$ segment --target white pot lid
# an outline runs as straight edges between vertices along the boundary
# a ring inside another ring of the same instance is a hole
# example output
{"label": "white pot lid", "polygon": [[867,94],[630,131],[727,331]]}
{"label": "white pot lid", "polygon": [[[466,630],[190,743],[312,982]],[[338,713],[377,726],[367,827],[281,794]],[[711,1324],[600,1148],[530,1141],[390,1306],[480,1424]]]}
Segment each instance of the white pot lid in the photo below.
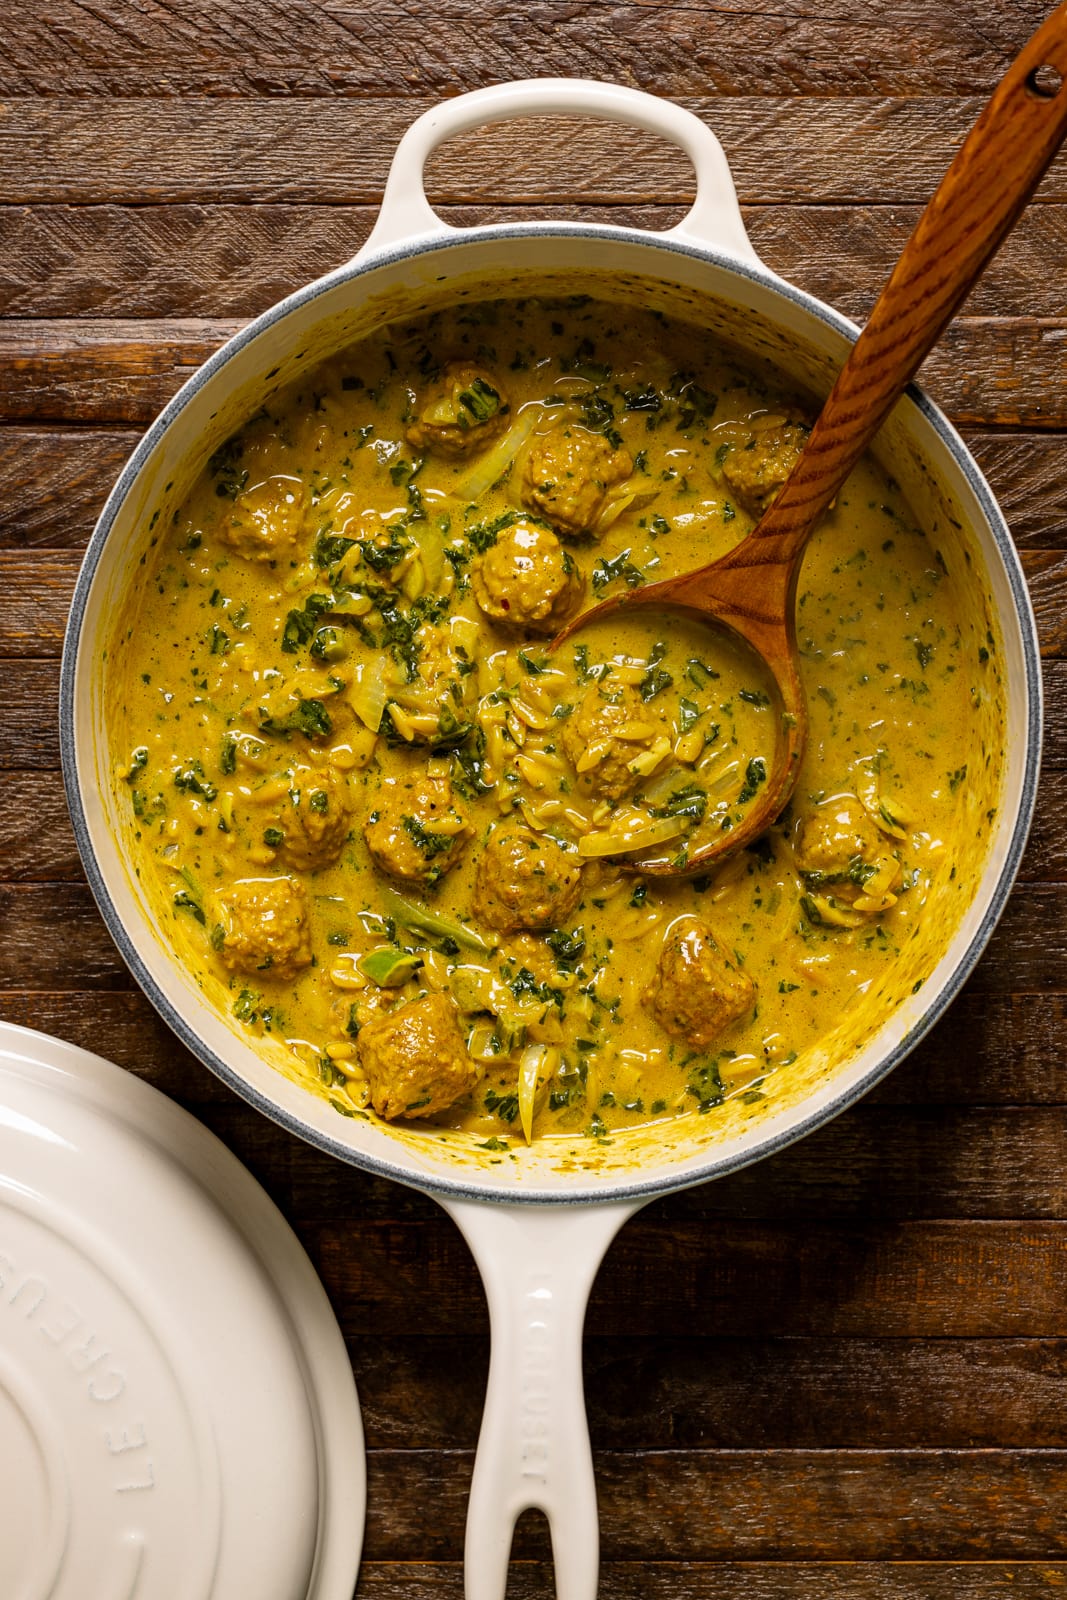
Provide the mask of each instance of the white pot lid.
{"label": "white pot lid", "polygon": [[320,1282],[292,1231],[258,1184],[214,1136],[157,1091],[99,1057],[34,1032],[0,1023],[0,1520],[0,1595],[6,1600],[315,1600],[350,1600],[358,1571],[365,1509],[365,1469],[358,1403],[343,1339]]}

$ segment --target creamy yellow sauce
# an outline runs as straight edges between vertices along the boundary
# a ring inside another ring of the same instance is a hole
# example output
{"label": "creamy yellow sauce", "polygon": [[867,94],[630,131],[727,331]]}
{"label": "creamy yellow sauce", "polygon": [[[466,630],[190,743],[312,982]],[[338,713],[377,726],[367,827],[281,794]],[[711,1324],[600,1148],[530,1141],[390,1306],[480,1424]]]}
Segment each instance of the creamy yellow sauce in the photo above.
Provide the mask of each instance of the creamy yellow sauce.
{"label": "creamy yellow sauce", "polygon": [[340,1111],[431,1120],[500,1140],[609,1132],[755,1095],[879,991],[926,916],[941,918],[910,987],[921,985],[960,911],[950,895],[962,846],[972,861],[995,810],[1001,774],[978,711],[999,695],[995,643],[950,555],[917,523],[898,488],[869,460],[859,466],[807,551],[798,592],[798,633],[812,730],[793,804],[765,838],[705,879],[660,883],[639,873],[642,847],[679,859],[711,831],[729,831],[758,796],[773,743],[775,706],[758,666],[718,635],[676,616],[606,624],[550,656],[545,645],[560,623],[592,601],[699,565],[742,539],[796,456],[811,408],[682,323],[582,299],[475,304],[382,331],[278,396],[211,460],[154,550],[118,629],[108,715],[138,872],[182,960],[250,1036],[286,1040],[295,1069]]}

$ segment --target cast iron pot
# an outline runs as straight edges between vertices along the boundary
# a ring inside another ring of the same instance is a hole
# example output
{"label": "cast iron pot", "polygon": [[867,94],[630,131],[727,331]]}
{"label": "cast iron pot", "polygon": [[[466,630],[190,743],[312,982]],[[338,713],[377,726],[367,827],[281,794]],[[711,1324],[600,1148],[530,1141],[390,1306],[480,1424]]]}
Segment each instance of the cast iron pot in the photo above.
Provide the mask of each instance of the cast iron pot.
{"label": "cast iron pot", "polygon": [[[559,1161],[551,1140],[501,1156],[476,1148],[475,1141],[344,1118],[282,1073],[208,1001],[168,948],[131,866],[103,714],[108,673],[122,668],[111,627],[157,518],[169,516],[210,454],[278,387],[382,323],[464,298],[577,289],[687,317],[823,396],[857,331],[855,325],[766,269],[747,240],[728,167],[717,139],[694,115],[642,92],[581,80],[530,80],[461,95],[418,119],[399,144],[373,235],[355,259],[264,313],[208,360],[168,405],[135,451],[110,495],[90,544],[74,596],[62,668],[61,740],[67,792],[82,860],[105,921],[138,982],[181,1040],[234,1090],[284,1127],[345,1162],[424,1190],[444,1206],[460,1226],[478,1262],[490,1302],[493,1342],[488,1391],[471,1492],[466,1543],[467,1600],[502,1600],[514,1521],[529,1506],[548,1515],[560,1600],[594,1600],[599,1566],[596,1497],[582,1393],[581,1336],[588,1291],[605,1250],[623,1221],[655,1196],[725,1174],[780,1149],[851,1105],[896,1065],[942,1014],[977,962],[1009,895],[1031,820],[1039,763],[1041,701],[1036,629],[1017,555],[991,492],[955,430],[918,389],[909,390],[882,431],[877,450],[907,491],[921,520],[963,529],[995,625],[1006,701],[1003,792],[990,848],[964,913],[919,992],[877,1017],[866,1038],[806,1053],[758,1107],[729,1102],[715,1117],[691,1116],[591,1146],[584,1168]],[[512,224],[459,231],[441,222],[424,196],[423,164],[439,142],[488,121],[542,114],[589,115],[640,125],[683,148],[696,170],[696,201],[682,223],[663,234],[584,224]]]}

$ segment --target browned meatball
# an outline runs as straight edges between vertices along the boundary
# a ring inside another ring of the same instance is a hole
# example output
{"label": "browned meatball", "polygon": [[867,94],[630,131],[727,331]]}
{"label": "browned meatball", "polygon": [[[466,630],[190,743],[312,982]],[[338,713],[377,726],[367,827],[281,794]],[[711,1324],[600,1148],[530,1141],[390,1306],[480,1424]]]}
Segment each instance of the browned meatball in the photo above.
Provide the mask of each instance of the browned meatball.
{"label": "browned meatball", "polygon": [[359,1063],[367,1077],[373,1109],[386,1120],[431,1116],[451,1106],[477,1086],[482,1070],[467,1053],[453,1004],[444,994],[428,994],[362,1026],[357,1041]]}
{"label": "browned meatball", "polygon": [[454,459],[465,458],[494,440],[506,425],[509,415],[508,401],[500,385],[486,373],[470,363],[458,362],[449,364],[420,404],[417,418],[407,429],[407,440],[417,449],[430,451]]}
{"label": "browned meatball", "polygon": [[285,862],[302,871],[316,871],[335,862],[339,856],[350,831],[351,819],[347,784],[342,775],[329,768],[318,769],[301,766],[288,772],[288,789],[278,804],[273,807],[263,834],[264,843],[275,849]]}
{"label": "browned meatball", "polygon": [[695,1049],[704,1049],[731,1024],[750,1012],[756,1001],[756,988],[750,978],[729,960],[709,926],[697,918],[688,918],[668,933],[654,977],[641,999],[667,1034]]}
{"label": "browned meatball", "polygon": [[847,876],[851,865],[858,858],[870,863],[881,853],[881,841],[877,830],[859,801],[853,795],[840,795],[823,804],[801,821],[797,830],[795,847],[798,865],[805,874],[824,874],[830,878]]}
{"label": "browned meatball", "polygon": [[726,454],[722,467],[723,477],[745,510],[757,520],[771,503],[789,476],[799,457],[810,431],[806,424],[774,414],[753,417],[747,425],[747,436],[742,436]]}
{"label": "browned meatball", "polygon": [[472,831],[466,813],[456,805],[448,775],[432,776],[422,767],[401,778],[384,778],[364,828],[364,835],[375,864],[384,872],[403,881],[433,886],[456,864]]}
{"label": "browned meatball", "polygon": [[631,763],[650,750],[664,729],[660,715],[644,703],[635,687],[613,682],[610,677],[603,681],[590,683],[573,714],[563,723],[562,742],[567,756],[575,768],[578,788],[588,798],[617,800],[633,793],[643,780],[641,769],[633,770]]}
{"label": "browned meatball", "polygon": [[261,978],[290,979],[312,962],[306,891],[299,882],[288,877],[239,880],[217,897],[217,924],[222,930],[218,948],[222,961],[230,969]]}
{"label": "browned meatball", "polygon": [[218,529],[220,540],[239,556],[258,563],[273,563],[291,556],[305,531],[305,509],[302,487],[289,476],[274,476],[238,494],[228,515],[223,518]]}
{"label": "browned meatball", "polygon": [[476,915],[490,926],[501,931],[555,928],[567,920],[577,905],[581,892],[581,862],[553,839],[521,826],[502,824],[493,831],[479,861],[473,906]]}
{"label": "browned meatball", "polygon": [[471,575],[474,596],[482,612],[494,622],[525,631],[550,635],[556,632],[576,606],[582,591],[582,577],[574,560],[561,546],[552,529],[532,521],[520,520],[500,532],[496,541],[474,563]]}
{"label": "browned meatball", "polygon": [[545,517],[563,536],[578,537],[592,533],[612,488],[627,479],[633,471],[633,462],[626,449],[615,449],[604,436],[572,423],[563,423],[534,441],[526,459],[522,497],[525,506]]}

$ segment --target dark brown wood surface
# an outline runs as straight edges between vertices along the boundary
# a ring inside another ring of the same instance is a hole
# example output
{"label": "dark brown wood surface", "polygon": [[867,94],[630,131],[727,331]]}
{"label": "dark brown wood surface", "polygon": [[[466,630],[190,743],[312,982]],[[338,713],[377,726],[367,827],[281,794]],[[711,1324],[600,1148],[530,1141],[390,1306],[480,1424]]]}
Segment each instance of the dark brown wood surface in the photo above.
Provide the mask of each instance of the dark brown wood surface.
{"label": "dark brown wood surface", "polygon": [[[251,1113],[177,1045],[128,977],[84,886],[58,775],[58,660],[68,599],[94,516],[140,428],[225,334],[290,289],[350,256],[369,232],[395,141],[412,118],[443,95],[525,74],[597,75],[672,95],[704,116],[724,140],[754,243],[771,267],[860,318],[979,106],[1052,0],[496,0],[23,0],[0,17],[0,724],[0,1015],[98,1049],[191,1108],[242,1157],[284,1209],[317,1264],[347,1336],[364,1409],[369,1457],[368,1529],[359,1595],[375,1600],[460,1596],[464,1510],[488,1355],[486,1311],[474,1267],[458,1234],[430,1200],[343,1169]],[[1067,159],[1059,158],[1008,246],[923,374],[963,430],[1008,514],[1031,584],[1045,656],[1048,730],[1038,818],[1019,884],[987,957],[937,1032],[863,1104],[774,1161],[651,1207],[622,1233],[597,1280],[587,1326],[586,1379],[602,1504],[604,1600],[1033,1600],[1067,1591],[1067,342]],[[691,185],[684,161],[654,139],[544,123],[458,139],[431,162],[430,194],[450,222],[554,214],[660,227],[683,212]],[[553,1593],[543,1525],[520,1524],[511,1591],[522,1600]]]}

